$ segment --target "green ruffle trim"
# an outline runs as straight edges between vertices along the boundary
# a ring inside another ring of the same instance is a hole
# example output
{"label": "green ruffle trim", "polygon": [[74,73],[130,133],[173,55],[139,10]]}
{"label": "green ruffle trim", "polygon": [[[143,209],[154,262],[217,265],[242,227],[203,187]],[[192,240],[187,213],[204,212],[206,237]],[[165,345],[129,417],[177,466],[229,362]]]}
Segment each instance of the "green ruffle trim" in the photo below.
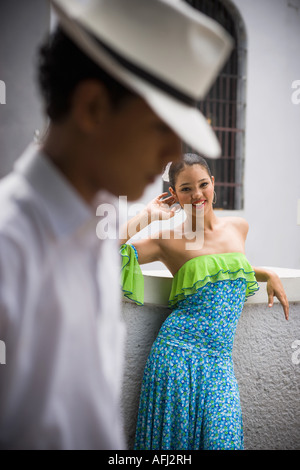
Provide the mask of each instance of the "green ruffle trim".
{"label": "green ruffle trim", "polygon": [[124,296],[133,301],[139,305],[144,305],[144,278],[133,247],[128,244],[123,244],[120,248],[120,253],[122,258],[121,273],[121,283],[122,289]]}
{"label": "green ruffle trim", "polygon": [[252,295],[259,289],[254,272],[246,257],[243,253],[227,253],[208,255],[203,255],[192,259],[188,261],[178,270],[173,279],[172,287],[169,299],[169,306],[173,307],[180,301],[190,295],[195,294],[198,289],[202,288],[208,284],[220,281],[227,280],[245,279],[247,284],[245,298],[245,300]]}
{"label": "green ruffle trim", "polygon": [[[173,279],[171,291],[169,298],[169,306],[174,307],[178,302],[195,293],[200,289],[211,283],[228,280],[246,279],[246,287],[245,300],[254,294],[259,289],[254,272],[246,257],[243,253],[227,253],[198,256],[188,261],[178,270]],[[121,285],[124,296],[140,305],[144,305],[144,279],[133,245],[125,244],[120,247],[120,252],[122,260],[121,273]]]}

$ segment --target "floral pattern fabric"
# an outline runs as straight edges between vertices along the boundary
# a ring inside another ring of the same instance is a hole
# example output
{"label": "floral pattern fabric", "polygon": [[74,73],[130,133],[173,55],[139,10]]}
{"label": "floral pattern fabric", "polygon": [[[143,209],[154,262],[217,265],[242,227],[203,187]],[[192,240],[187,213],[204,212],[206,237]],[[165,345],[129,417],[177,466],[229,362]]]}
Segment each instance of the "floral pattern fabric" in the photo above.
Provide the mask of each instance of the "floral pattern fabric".
{"label": "floral pattern fabric", "polygon": [[142,386],[136,432],[135,449],[174,450],[215,449],[243,449],[242,417],[238,387],[234,372],[232,357],[232,347],[237,324],[245,301],[246,287],[247,282],[244,278],[232,279],[228,279],[209,283],[177,303],[175,308],[163,324],[150,352],[145,368]]}

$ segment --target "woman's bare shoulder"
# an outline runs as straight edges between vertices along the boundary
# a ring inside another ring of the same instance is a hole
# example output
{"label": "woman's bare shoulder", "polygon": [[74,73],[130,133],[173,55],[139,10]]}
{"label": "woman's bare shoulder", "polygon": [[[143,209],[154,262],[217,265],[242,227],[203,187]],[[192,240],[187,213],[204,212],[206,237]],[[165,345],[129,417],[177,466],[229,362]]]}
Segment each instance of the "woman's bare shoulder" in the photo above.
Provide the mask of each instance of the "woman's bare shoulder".
{"label": "woman's bare shoulder", "polygon": [[224,222],[230,226],[231,226],[237,230],[245,237],[246,237],[249,229],[249,224],[247,220],[245,218],[236,216],[230,216],[228,217],[224,217]]}

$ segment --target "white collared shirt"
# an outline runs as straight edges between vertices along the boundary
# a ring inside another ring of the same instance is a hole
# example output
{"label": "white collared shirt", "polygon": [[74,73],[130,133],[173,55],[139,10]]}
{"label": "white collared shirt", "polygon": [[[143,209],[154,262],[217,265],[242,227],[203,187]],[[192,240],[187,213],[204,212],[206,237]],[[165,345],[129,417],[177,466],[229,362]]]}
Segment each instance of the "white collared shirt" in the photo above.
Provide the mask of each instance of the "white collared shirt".
{"label": "white collared shirt", "polygon": [[[122,368],[124,325],[120,317],[119,258],[116,240],[99,240],[96,235],[96,211],[87,205],[47,158],[34,146],[30,146],[18,161],[13,172],[0,182],[0,339],[6,346],[6,364],[0,365],[0,449],[123,449],[124,442],[119,408]],[[103,192],[97,202],[115,204],[115,198]]]}

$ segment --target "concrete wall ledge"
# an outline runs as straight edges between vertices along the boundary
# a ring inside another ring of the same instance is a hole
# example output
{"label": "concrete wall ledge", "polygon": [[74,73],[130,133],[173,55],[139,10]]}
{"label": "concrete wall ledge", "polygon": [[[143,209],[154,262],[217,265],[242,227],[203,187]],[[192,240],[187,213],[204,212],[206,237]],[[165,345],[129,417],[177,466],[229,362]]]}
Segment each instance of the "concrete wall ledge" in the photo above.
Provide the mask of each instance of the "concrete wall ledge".
{"label": "concrete wall ledge", "polygon": [[[144,300],[145,305],[155,305],[164,307],[168,305],[168,300],[171,288],[172,280],[172,274],[166,269],[164,270],[143,270],[145,291]],[[287,295],[289,302],[300,302],[300,270],[294,269],[275,267],[265,267],[266,269],[270,269],[277,273],[281,280]],[[262,304],[267,302],[266,283],[259,283],[260,290],[247,299],[247,304]],[[275,297],[274,302],[279,302]]]}
{"label": "concrete wall ledge", "polygon": [[[291,450],[300,449],[300,274],[300,270],[279,268],[271,268],[280,276],[290,303],[290,321],[285,320],[282,307],[276,300],[272,309],[269,308],[265,282],[261,283],[259,291],[246,302],[239,321],[234,342],[233,357],[235,372],[239,387],[243,416],[245,443],[245,448],[253,450]],[[144,271],[145,287],[145,306],[139,306],[124,298],[122,305],[122,311],[127,331],[124,378],[122,398],[125,433],[129,450],[133,447],[141,384],[145,364],[152,345],[162,324],[171,311],[167,304],[173,276],[167,271]]]}

